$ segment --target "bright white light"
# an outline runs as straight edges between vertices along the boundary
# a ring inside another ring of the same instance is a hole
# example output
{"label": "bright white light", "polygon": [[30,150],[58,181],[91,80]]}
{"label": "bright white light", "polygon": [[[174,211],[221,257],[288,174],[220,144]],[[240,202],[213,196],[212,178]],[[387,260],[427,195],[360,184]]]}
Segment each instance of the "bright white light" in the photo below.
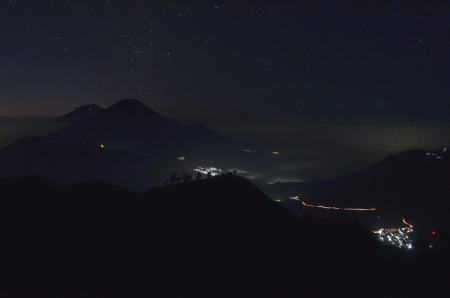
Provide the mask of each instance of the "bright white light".
{"label": "bright white light", "polygon": [[222,170],[217,168],[211,167],[206,168],[200,167],[198,167],[194,169],[194,171],[199,172],[206,175],[206,173],[207,175],[210,171],[212,176],[216,176],[222,174]]}
{"label": "bright white light", "polygon": [[185,158],[186,157],[181,157],[183,156],[176,158],[179,160],[184,160]]}
{"label": "bright white light", "polygon": [[[438,159],[442,159],[442,156],[440,156],[434,153],[429,152],[425,154],[428,156],[431,156],[429,155],[436,157]],[[447,150],[443,150],[446,149],[445,147],[442,151],[446,151]]]}
{"label": "bright white light", "polygon": [[378,237],[382,243],[387,239],[387,242],[399,248],[412,249],[412,242],[409,238],[407,234],[408,234],[413,232],[412,225],[410,224],[403,218],[403,223],[407,225],[408,227],[401,228],[397,229],[396,228],[386,229],[382,229],[372,232],[380,235]]}
{"label": "bright white light", "polygon": [[230,172],[237,171],[235,172],[242,175],[243,174],[248,174],[251,172],[242,169],[236,168],[227,168],[227,172]]}

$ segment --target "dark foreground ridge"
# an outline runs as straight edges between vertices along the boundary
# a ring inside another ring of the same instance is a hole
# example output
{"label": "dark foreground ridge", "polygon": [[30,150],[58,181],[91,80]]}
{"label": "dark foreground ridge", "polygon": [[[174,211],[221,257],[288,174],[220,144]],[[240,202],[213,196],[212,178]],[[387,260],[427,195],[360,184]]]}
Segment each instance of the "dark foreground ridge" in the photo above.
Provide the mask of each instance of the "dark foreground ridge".
{"label": "dark foreground ridge", "polygon": [[62,190],[45,180],[31,176],[0,180],[0,223],[1,227],[0,266],[0,297],[114,297],[399,297],[409,297],[424,293],[429,298],[445,291],[449,259],[445,250],[430,255],[428,251],[407,255],[400,250],[383,247],[373,238],[372,233],[356,220],[346,221],[325,221],[298,217],[271,200],[245,178],[231,175],[217,177],[151,189],[139,195],[113,185],[99,181],[86,182]]}

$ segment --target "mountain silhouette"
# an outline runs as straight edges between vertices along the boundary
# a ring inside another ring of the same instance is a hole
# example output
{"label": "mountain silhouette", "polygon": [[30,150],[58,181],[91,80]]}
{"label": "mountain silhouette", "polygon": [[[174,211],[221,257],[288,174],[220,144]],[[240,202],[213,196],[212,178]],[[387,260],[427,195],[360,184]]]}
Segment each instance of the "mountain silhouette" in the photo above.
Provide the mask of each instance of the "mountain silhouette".
{"label": "mountain silhouette", "polygon": [[60,186],[66,186],[91,180],[102,180],[140,193],[152,185],[162,184],[174,171],[189,172],[199,166],[211,166],[226,168],[235,158],[234,154],[237,150],[233,142],[201,124],[181,125],[163,117],[136,99],[124,99],[109,107],[105,109],[93,105],[84,106],[57,119],[57,121],[68,121],[73,123],[47,136],[37,137],[25,137],[0,149],[0,178],[13,177],[23,175],[34,175],[48,179]]}
{"label": "mountain silhouette", "polygon": [[115,104],[87,118],[54,132],[49,136],[60,142],[76,144],[84,143],[95,146],[103,145],[111,150],[122,149],[145,155],[160,156],[172,153],[177,155],[201,151],[207,152],[208,150],[219,149],[229,146],[231,142],[224,137],[207,128],[200,124],[185,126],[174,122],[163,117],[136,99],[123,99]]}
{"label": "mountain silhouette", "polygon": [[[339,216],[357,216],[363,219],[367,225],[374,229],[385,227],[402,225],[401,218],[407,218],[409,222],[413,223],[419,233],[429,236],[429,231],[435,228],[450,232],[447,212],[450,208],[450,202],[449,198],[450,188],[450,150],[446,148],[434,151],[413,150],[390,156],[366,169],[328,180],[309,183],[279,183],[261,186],[262,190],[275,198],[284,199],[283,203],[297,213],[309,213],[324,217],[335,218]],[[301,201],[316,205],[341,207],[378,208],[379,210],[371,213],[333,212],[305,207]],[[288,199],[294,196],[299,196],[300,201]]]}
{"label": "mountain silhouette", "polygon": [[89,117],[103,110],[104,109],[95,104],[91,104],[93,105],[85,105],[77,108],[73,111],[58,118],[53,120],[54,122],[65,123],[74,123],[84,119],[84,118]]}

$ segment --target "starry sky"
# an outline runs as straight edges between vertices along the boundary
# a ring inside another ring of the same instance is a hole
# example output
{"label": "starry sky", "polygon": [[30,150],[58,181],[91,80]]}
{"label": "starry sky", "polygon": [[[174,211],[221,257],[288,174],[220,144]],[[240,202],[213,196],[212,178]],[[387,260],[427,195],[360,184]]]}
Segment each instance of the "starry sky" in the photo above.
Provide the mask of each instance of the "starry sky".
{"label": "starry sky", "polygon": [[[300,123],[308,122],[300,131],[326,132],[330,129],[313,130],[311,123],[350,123],[347,127],[358,127],[358,123],[384,123],[375,135],[388,131],[396,131],[387,138],[399,141],[398,132],[407,130],[410,136],[414,126],[422,137],[439,128],[447,133],[450,110],[450,7],[447,1],[365,1],[77,1],[47,1],[2,0],[0,10],[0,117],[47,116],[60,116],[82,105],[95,103],[105,108],[124,98],[136,98],[167,118],[183,123],[200,122],[223,133],[242,138],[247,134],[259,139],[269,135],[278,136],[289,130],[292,138]],[[419,146],[409,138],[402,149]],[[426,123],[427,129],[418,128],[418,123]],[[349,135],[363,135],[352,130]],[[385,123],[397,123],[387,127]]]}

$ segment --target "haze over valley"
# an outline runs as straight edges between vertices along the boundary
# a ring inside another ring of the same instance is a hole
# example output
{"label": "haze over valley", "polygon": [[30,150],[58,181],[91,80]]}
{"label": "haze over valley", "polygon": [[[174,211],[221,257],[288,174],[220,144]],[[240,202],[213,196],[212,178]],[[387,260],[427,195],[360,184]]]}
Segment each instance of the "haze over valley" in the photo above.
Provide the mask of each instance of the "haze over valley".
{"label": "haze over valley", "polygon": [[450,258],[450,166],[449,1],[181,1],[15,0],[0,2],[0,297],[402,297],[448,297]]}
{"label": "haze over valley", "polygon": [[[224,124],[217,123],[213,118],[206,117],[202,119],[184,119],[168,118],[178,123],[187,124],[201,122],[223,136],[237,142],[239,149],[250,149],[256,152],[258,160],[263,159],[264,163],[258,163],[251,167],[243,168],[238,163],[233,169],[240,169],[242,175],[258,183],[291,182],[308,182],[332,178],[369,167],[382,159],[394,154],[413,149],[434,150],[448,146],[447,141],[450,137],[450,124],[441,122],[372,121],[319,121],[307,120],[289,121],[276,123],[262,120],[256,123],[249,123],[244,120],[232,119]],[[39,136],[46,135],[68,125],[67,122],[53,122],[58,117],[34,118],[0,118],[0,122],[2,127],[0,148],[25,136]],[[159,180],[150,182],[155,185],[164,182]],[[214,166],[214,161],[202,166]],[[273,151],[280,152],[278,156],[272,155]],[[232,169],[229,164],[224,170]]]}
{"label": "haze over valley", "polygon": [[[358,217],[373,231],[389,227],[401,227],[404,217],[418,225],[419,234],[426,235],[436,226],[445,231],[446,213],[445,195],[449,192],[444,181],[450,179],[447,149],[425,151],[421,150],[402,152],[396,156],[390,151],[404,146],[425,145],[421,142],[435,142],[435,146],[442,145],[442,126],[434,125],[389,126],[385,123],[378,123],[380,129],[384,129],[384,138],[377,137],[375,123],[366,123],[366,127],[356,126],[355,122],[347,123],[303,123],[303,127],[295,132],[287,130],[281,126],[269,128],[268,124],[259,128],[265,130],[266,140],[258,139],[258,130],[244,130],[230,139],[198,123],[182,125],[165,118],[136,99],[124,99],[104,109],[96,105],[85,105],[49,122],[39,119],[47,130],[52,126],[61,127],[46,136],[24,137],[2,148],[0,152],[0,176],[5,178],[23,175],[34,175],[48,179],[63,188],[82,182],[101,180],[141,193],[150,187],[166,185],[174,182],[173,173],[184,180],[186,176],[195,177],[197,172],[205,178],[209,172],[214,176],[234,172],[249,179],[273,199],[301,215],[312,213],[319,217],[340,219]],[[401,143],[392,141],[391,146],[378,144],[381,139],[392,139],[388,136],[396,133],[403,136]],[[383,154],[390,154],[387,159],[365,166],[370,161],[364,160]],[[345,132],[345,128],[358,137],[351,138]],[[307,207],[318,207],[328,211],[318,211]],[[360,167],[352,173],[346,173],[353,167]],[[310,150],[314,157],[305,153],[306,148]],[[291,134],[297,136],[297,141],[289,138]],[[356,144],[368,144],[357,149]],[[309,139],[316,143],[303,144]],[[428,136],[419,140],[419,135]],[[319,172],[323,176],[313,176]]]}

